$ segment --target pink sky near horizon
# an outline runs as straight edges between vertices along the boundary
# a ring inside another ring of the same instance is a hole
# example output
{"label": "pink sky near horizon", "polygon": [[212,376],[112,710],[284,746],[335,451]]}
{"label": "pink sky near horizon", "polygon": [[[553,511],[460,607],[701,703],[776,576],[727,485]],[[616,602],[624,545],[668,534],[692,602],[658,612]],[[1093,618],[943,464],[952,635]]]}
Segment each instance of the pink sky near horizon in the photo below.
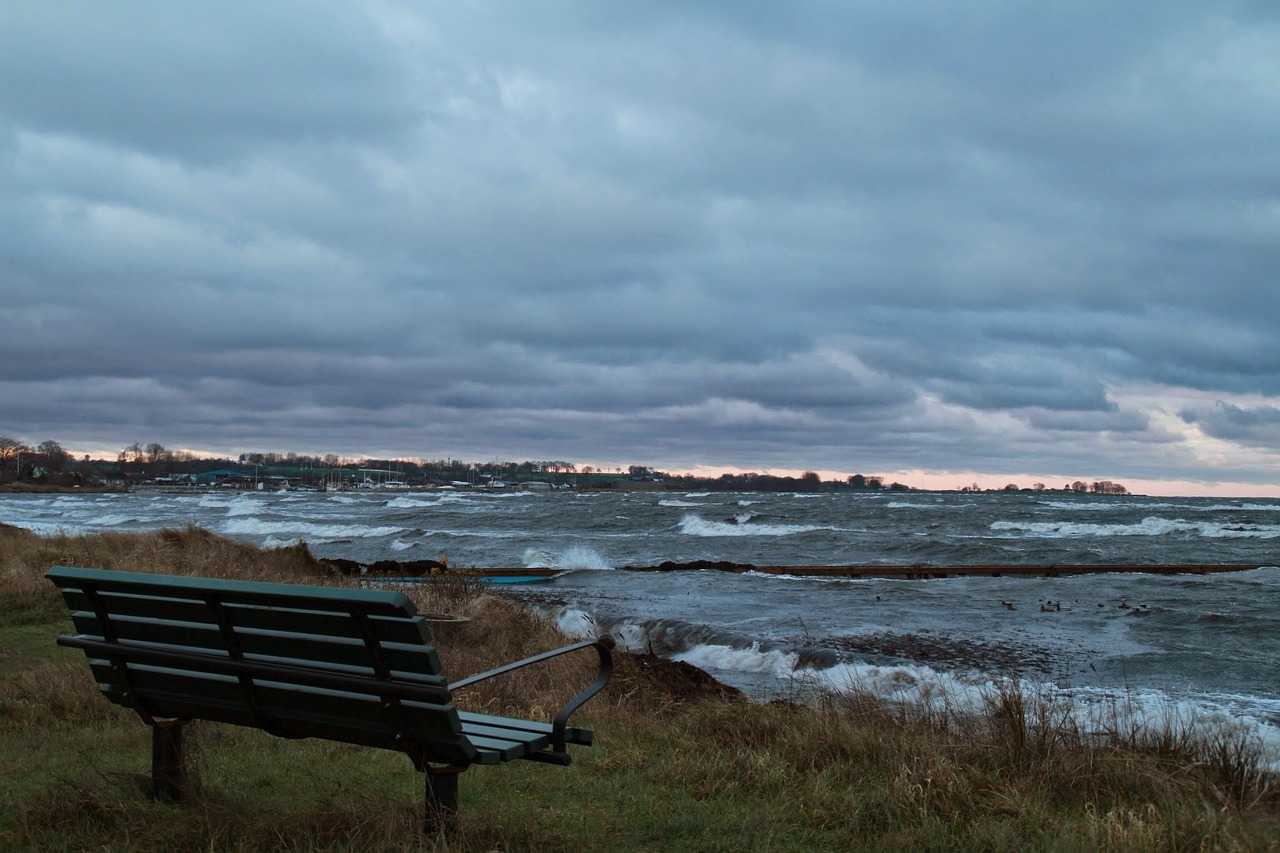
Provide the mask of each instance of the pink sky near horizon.
{"label": "pink sky near horizon", "polygon": [[[1280,484],[1271,485],[1231,482],[1204,482],[1184,480],[1156,480],[1113,477],[1089,477],[1058,475],[1004,475],[975,472],[932,472],[916,470],[863,473],[867,476],[881,477],[885,484],[897,482],[912,488],[941,491],[955,491],[976,483],[981,489],[1000,490],[1010,484],[1029,489],[1036,483],[1043,483],[1047,489],[1059,489],[1078,480],[1088,483],[1103,480],[1110,480],[1124,486],[1131,494],[1152,496],[1238,498],[1280,498]],[[728,469],[705,466],[687,472],[695,476],[715,478],[724,473],[746,473],[747,469]],[[799,469],[766,469],[757,472],[766,475],[799,477],[806,471]],[[823,480],[842,480],[850,475],[846,472],[815,470]]]}
{"label": "pink sky near horizon", "polygon": [[[1152,496],[1238,498],[1280,498],[1280,484],[1258,484],[1224,481],[1160,480],[1102,476],[1096,477],[1063,475],[993,474],[971,471],[930,471],[916,470],[848,472],[816,468],[805,469],[751,468],[706,465],[684,468],[650,464],[653,469],[670,473],[713,479],[725,474],[755,473],[784,477],[799,477],[809,470],[815,471],[824,480],[844,480],[854,472],[881,478],[886,485],[895,482],[917,489],[940,491],[956,491],[976,483],[981,489],[1000,490],[1011,483],[1021,488],[1031,488],[1036,483],[1043,483],[1047,489],[1057,490],[1076,481],[1090,483],[1101,480],[1110,480],[1124,486],[1131,494]],[[69,452],[76,458],[114,459],[119,452],[100,448],[82,449]],[[588,465],[600,471],[626,470],[636,462],[620,463],[578,462],[579,471]],[[188,452],[198,457],[238,457],[239,453],[169,448],[178,452]],[[378,454],[338,454],[345,459],[374,458],[403,458],[421,462],[425,457],[382,456]]]}

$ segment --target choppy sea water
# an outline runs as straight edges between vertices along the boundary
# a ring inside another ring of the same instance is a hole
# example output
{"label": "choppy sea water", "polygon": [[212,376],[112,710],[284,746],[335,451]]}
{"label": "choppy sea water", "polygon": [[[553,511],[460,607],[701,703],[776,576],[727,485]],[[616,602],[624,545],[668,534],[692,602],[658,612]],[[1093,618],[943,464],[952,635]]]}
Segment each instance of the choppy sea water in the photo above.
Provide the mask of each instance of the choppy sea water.
{"label": "choppy sea water", "polygon": [[[357,560],[447,558],[453,566],[545,566],[570,570],[553,580],[513,592],[578,636],[609,629],[628,647],[686,660],[761,698],[813,689],[871,691],[889,700],[978,708],[1001,680],[1014,677],[1043,697],[1107,724],[1228,726],[1257,738],[1275,770],[1280,764],[1280,501],[1082,496],[1059,494],[844,494],[350,492],[138,492],[126,494],[0,495],[0,521],[47,534],[194,526],[267,547],[306,542],[316,556]],[[1199,575],[1108,574],[1065,577],[979,577],[920,580],[811,578],[714,572],[630,572],[621,567],[698,560],[771,565],[1246,564],[1250,571]]]}

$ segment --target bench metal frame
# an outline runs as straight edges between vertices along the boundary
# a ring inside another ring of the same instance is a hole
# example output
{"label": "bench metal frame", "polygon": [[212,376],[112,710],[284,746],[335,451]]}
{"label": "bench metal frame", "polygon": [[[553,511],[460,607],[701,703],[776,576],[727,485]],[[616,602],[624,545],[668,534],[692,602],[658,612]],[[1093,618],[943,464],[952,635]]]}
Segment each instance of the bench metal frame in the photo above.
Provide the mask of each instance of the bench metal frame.
{"label": "bench metal frame", "polygon": [[[181,802],[187,786],[182,744],[183,726],[193,718],[253,727],[284,738],[316,737],[403,752],[426,778],[425,825],[430,831],[447,825],[458,810],[457,779],[471,764],[498,764],[518,758],[563,766],[571,763],[568,745],[590,746],[593,732],[568,725],[571,714],[602,690],[612,677],[614,640],[608,635],[534,655],[451,683],[446,680],[425,619],[403,592],[228,580],[54,566],[46,575],[63,593],[78,633],[58,636],[57,644],[83,650],[106,698],[135,711],[152,728],[152,779],[156,797]],[[596,651],[600,664],[593,682],[563,706],[550,723],[466,712],[453,706],[454,691],[586,648]]]}

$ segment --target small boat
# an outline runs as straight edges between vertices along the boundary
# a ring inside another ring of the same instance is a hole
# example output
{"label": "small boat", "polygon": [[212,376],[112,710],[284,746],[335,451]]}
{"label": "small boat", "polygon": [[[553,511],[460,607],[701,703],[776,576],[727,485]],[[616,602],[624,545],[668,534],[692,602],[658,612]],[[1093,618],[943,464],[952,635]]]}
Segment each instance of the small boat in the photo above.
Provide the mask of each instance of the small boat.
{"label": "small boat", "polygon": [[566,572],[558,571],[553,574],[521,575],[474,575],[483,582],[501,584],[515,584],[544,582],[552,580]]}

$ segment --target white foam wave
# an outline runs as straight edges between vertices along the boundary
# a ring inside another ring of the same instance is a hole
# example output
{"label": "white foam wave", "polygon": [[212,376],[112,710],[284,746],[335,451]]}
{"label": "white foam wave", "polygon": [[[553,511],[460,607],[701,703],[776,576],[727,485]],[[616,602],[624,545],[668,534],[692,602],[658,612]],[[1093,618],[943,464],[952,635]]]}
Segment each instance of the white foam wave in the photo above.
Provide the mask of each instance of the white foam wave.
{"label": "white foam wave", "polygon": [[992,531],[1022,532],[1044,538],[1140,536],[1163,536],[1177,534],[1195,535],[1204,538],[1249,538],[1268,539],[1280,537],[1280,525],[1228,524],[1217,522],[1190,522],[1185,520],[1149,517],[1135,523],[1102,524],[1059,521],[1042,522],[1020,521],[996,521],[989,526]]}
{"label": "white foam wave", "polygon": [[680,521],[679,528],[684,535],[703,537],[733,537],[742,536],[777,537],[802,534],[820,530],[834,530],[834,527],[819,525],[773,525],[744,523],[736,520],[732,523],[709,521],[695,514],[688,514]]}
{"label": "white foam wave", "polygon": [[298,538],[280,538],[273,536],[269,536],[261,543],[261,547],[265,549],[282,549],[296,546],[303,543],[303,540]]}
{"label": "white foam wave", "polygon": [[574,608],[562,608],[554,617],[555,623],[561,632],[573,639],[593,639],[599,636],[601,632],[600,627],[590,615],[584,611]]}
{"label": "white foam wave", "polygon": [[340,525],[315,524],[295,521],[266,521],[256,518],[245,518],[223,522],[219,531],[228,535],[268,536],[293,534],[305,538],[343,539],[350,538],[371,538],[389,536],[404,532],[405,528],[387,526],[377,527],[356,524]]}
{"label": "white foam wave", "polygon": [[400,496],[387,501],[386,506],[390,508],[427,508],[440,506],[448,504],[463,504],[475,503],[464,496],[448,493],[431,498],[423,498],[411,496]]}
{"label": "white foam wave", "polygon": [[390,544],[389,549],[396,551],[404,551],[416,547],[416,543],[407,543],[401,540],[397,539]]}
{"label": "white foam wave", "polygon": [[236,516],[255,515],[261,512],[265,509],[265,503],[255,498],[246,496],[239,496],[227,504],[227,512],[228,516]]}
{"label": "white foam wave", "polygon": [[722,670],[771,675],[783,680],[795,671],[797,655],[779,650],[762,650],[756,642],[751,647],[742,649],[721,645],[699,645],[675,654],[674,658],[707,670]]}
{"label": "white foam wave", "polygon": [[1206,507],[1202,508],[1208,511],[1238,511],[1261,512],[1280,512],[1280,504],[1254,504],[1250,503],[1237,505],[1221,504]]}
{"label": "white foam wave", "polygon": [[[852,662],[819,669],[797,666],[798,655],[783,650],[763,649],[758,643],[744,649],[714,644],[695,645],[672,656],[711,672],[763,675],[776,679],[778,683],[833,692],[869,694],[887,703],[934,711],[967,714],[988,713],[1003,691],[1015,690],[1026,699],[1029,711],[1077,728],[1086,735],[1101,737],[1118,733],[1127,738],[1158,740],[1163,732],[1188,732],[1203,740],[1222,737],[1245,740],[1255,745],[1262,768],[1280,773],[1280,727],[1271,721],[1280,719],[1280,700],[1255,697],[1203,695],[1177,698],[1156,690],[1111,690],[1100,688],[1060,688],[1050,683],[1017,682],[979,672],[943,672],[924,665],[876,665]],[[633,652],[646,651],[648,636],[641,626],[619,625],[612,630],[621,647]]]}
{"label": "white foam wave", "polygon": [[531,548],[524,551],[523,560],[526,568],[551,568],[569,570],[606,570],[614,568],[605,558],[591,548],[583,546],[574,546],[560,552],[554,552],[544,549]]}
{"label": "white foam wave", "polygon": [[1273,772],[1280,770],[1280,727],[1262,718],[1280,719],[1280,700],[1261,700],[1257,697],[1229,697],[1206,695],[1176,698],[1157,690],[1116,690],[1096,687],[1060,688],[1050,683],[1014,681],[981,673],[943,673],[926,666],[874,666],[863,664],[840,664],[828,669],[807,671],[812,678],[838,692],[865,691],[886,701],[904,702],[921,708],[979,714],[988,710],[1002,691],[1013,690],[1028,698],[1027,708],[1076,727],[1083,733],[1099,737],[1116,733],[1154,741],[1167,732],[1189,732],[1203,741],[1217,736],[1247,737],[1256,743],[1262,765]]}
{"label": "white foam wave", "polygon": [[202,508],[215,509],[224,509],[230,506],[234,500],[232,497],[218,494],[206,494],[199,497],[196,501],[196,505]]}
{"label": "white foam wave", "polygon": [[[1102,501],[1079,502],[1066,500],[1045,500],[1039,502],[1041,506],[1057,509],[1090,512],[1103,511],[1101,512],[1113,511],[1125,505],[1114,502]],[[1143,505],[1145,509],[1172,508],[1172,504],[1151,503]]]}
{"label": "white foam wave", "polygon": [[665,499],[657,501],[659,506],[684,508],[704,506],[702,504],[697,502],[677,500],[675,499]]}

